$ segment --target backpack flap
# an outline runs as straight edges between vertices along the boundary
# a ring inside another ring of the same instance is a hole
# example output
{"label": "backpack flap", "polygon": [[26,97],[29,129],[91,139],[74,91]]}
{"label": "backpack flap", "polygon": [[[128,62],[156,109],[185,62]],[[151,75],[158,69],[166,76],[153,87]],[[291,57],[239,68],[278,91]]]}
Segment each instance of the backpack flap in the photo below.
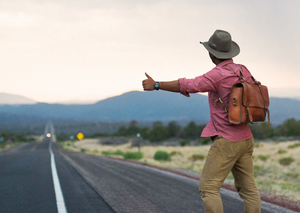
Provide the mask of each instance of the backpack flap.
{"label": "backpack flap", "polygon": [[[243,105],[246,109],[246,112],[249,117],[249,122],[265,121],[266,115],[266,113],[269,113],[269,108],[268,110],[269,104],[269,98],[268,91],[267,87],[256,82],[257,83],[242,83],[243,85],[244,90],[243,101]],[[268,115],[268,119],[269,121],[269,117]]]}

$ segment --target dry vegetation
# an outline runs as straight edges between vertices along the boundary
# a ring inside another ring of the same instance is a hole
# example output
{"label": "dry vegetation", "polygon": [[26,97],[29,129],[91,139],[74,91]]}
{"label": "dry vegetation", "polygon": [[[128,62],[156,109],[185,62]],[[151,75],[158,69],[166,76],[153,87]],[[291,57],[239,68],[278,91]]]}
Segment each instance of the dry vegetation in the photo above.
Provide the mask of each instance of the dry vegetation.
{"label": "dry vegetation", "polygon": [[[264,142],[256,143],[253,158],[256,182],[260,190],[269,193],[287,197],[288,199],[298,201],[300,200],[300,141],[292,141],[288,142]],[[143,158],[138,161],[162,167],[182,169],[194,172],[201,174],[202,169],[205,162],[205,158],[210,147],[210,145],[203,146],[143,146],[139,149],[143,154]],[[65,148],[97,155],[102,155],[105,153],[134,152],[138,152],[138,147],[132,147],[129,139],[128,143],[120,145],[102,145],[100,139],[87,139],[77,142],[64,142],[64,146]],[[160,161],[154,160],[154,155],[157,150],[165,151],[169,153],[171,157],[171,161]],[[233,183],[233,179],[232,174],[228,174],[227,183]],[[123,157],[120,155],[114,155],[114,157]]]}

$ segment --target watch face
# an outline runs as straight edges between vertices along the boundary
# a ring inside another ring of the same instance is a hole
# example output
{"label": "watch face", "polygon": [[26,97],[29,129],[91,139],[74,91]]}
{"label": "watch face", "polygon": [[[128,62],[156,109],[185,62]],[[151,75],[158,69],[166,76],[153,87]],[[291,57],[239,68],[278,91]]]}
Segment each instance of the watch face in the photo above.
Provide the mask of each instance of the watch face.
{"label": "watch face", "polygon": [[159,88],[159,83],[157,81],[154,85],[154,88],[158,90]]}

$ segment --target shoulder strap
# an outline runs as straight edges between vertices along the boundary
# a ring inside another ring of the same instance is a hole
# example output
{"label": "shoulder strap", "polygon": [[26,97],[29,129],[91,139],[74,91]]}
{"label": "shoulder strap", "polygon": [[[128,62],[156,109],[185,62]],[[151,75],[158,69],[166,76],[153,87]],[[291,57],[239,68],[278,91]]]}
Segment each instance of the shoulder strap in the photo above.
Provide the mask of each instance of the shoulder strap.
{"label": "shoulder strap", "polygon": [[241,66],[245,67],[248,70],[245,66],[241,65],[237,65],[239,66],[239,68],[241,75],[239,75],[230,67],[225,66],[223,67],[229,69],[234,73],[235,73],[242,83],[243,82],[252,83],[247,80],[251,79],[252,79],[252,80],[255,84],[260,85],[261,83],[255,79],[251,73],[250,72],[251,76],[250,76],[246,79],[242,70],[242,67]]}
{"label": "shoulder strap", "polygon": [[247,83],[247,81],[244,76],[244,74],[242,70],[241,66],[238,65],[241,75],[239,75],[234,71],[235,70],[230,67],[225,66],[225,68],[230,69],[233,73],[237,75],[238,78],[242,81],[246,81]]}
{"label": "shoulder strap", "polygon": [[[235,73],[242,83],[243,82],[249,82],[245,79],[244,74],[240,65],[239,66],[238,64],[241,75],[239,75],[230,67],[225,66],[223,67],[230,70],[234,73]],[[222,106],[227,115],[228,115],[228,111],[225,105],[224,104],[224,103],[216,91],[215,94],[217,97],[217,99],[215,101],[215,105],[216,107],[216,103],[219,102],[220,102],[220,103]],[[251,77],[253,78],[252,75]]]}

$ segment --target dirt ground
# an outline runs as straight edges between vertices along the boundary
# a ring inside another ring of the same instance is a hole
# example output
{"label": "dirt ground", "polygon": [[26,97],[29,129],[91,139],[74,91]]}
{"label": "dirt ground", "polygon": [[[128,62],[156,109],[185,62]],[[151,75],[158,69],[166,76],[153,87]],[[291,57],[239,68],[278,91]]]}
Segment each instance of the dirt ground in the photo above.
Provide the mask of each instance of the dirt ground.
{"label": "dirt ground", "polygon": [[[291,145],[299,144],[300,141],[290,141],[286,142],[263,142],[255,143],[255,147],[253,157],[253,161],[255,172],[256,181],[259,189],[265,192],[285,197],[294,201],[300,201],[300,146],[291,147]],[[166,168],[181,169],[201,174],[205,159],[194,160],[190,157],[193,155],[199,155],[205,158],[210,147],[210,145],[198,146],[163,146],[162,145],[152,146],[147,145],[139,147],[132,147],[133,140],[129,138],[126,139],[122,138],[122,142],[119,141],[118,145],[106,145],[107,138],[100,138],[98,139],[86,139],[72,143],[71,142],[66,142],[67,145],[69,143],[68,148],[77,151],[91,152],[89,153],[92,154],[102,155],[103,151],[113,152],[117,151],[128,152],[137,152],[140,150],[143,154],[143,158],[138,161],[145,163]],[[156,161],[153,157],[156,151],[159,150],[165,151],[171,154],[172,152],[171,161]],[[289,158],[294,161],[288,165],[282,165],[278,162],[283,158]],[[226,182],[233,184],[233,178],[231,174],[229,174]],[[123,156],[115,156],[121,158]]]}

